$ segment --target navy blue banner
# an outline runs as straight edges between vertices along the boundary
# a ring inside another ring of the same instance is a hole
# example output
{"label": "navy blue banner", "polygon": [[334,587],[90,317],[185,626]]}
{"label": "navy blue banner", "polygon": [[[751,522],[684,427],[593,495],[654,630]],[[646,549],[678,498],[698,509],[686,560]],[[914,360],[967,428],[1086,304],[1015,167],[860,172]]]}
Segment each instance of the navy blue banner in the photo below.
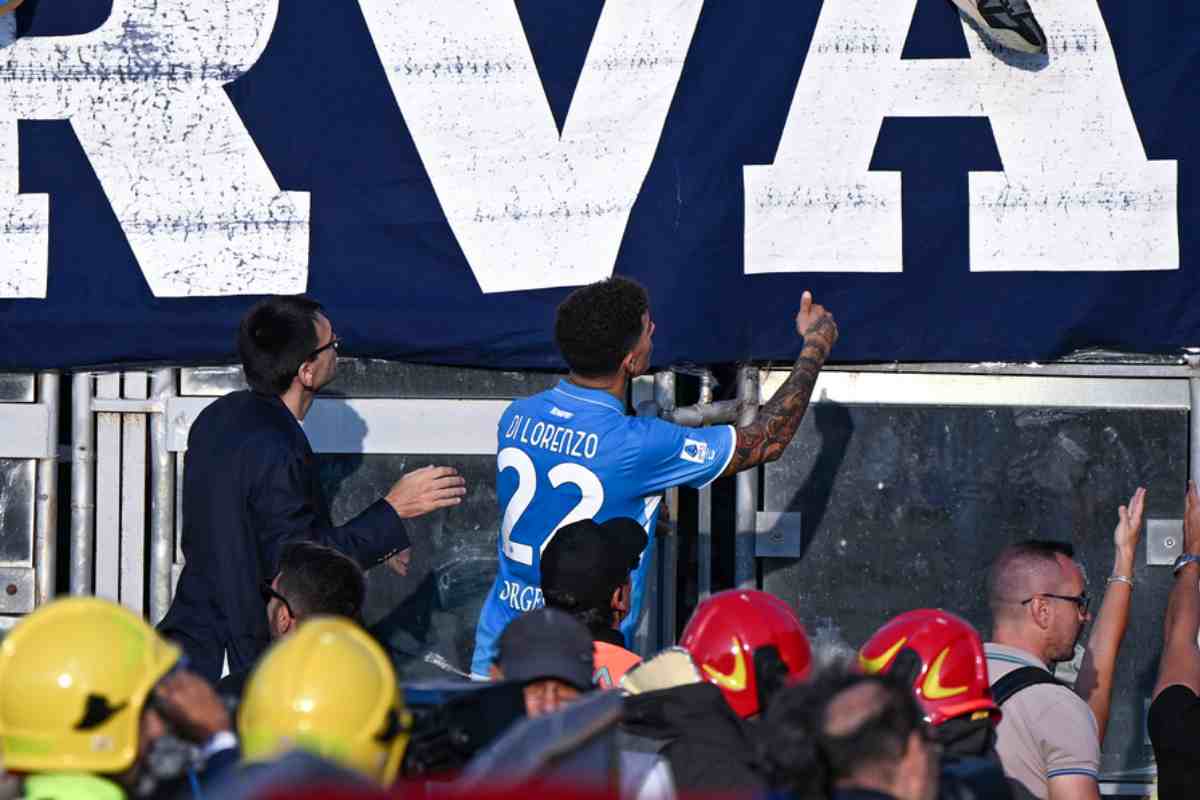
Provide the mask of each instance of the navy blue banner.
{"label": "navy blue banner", "polygon": [[0,369],[59,368],[98,364],[232,360],[237,319],[258,294],[304,291],[323,302],[350,355],[505,368],[560,367],[551,336],[554,308],[571,288],[614,273],[637,278],[651,293],[656,364],[793,358],[799,350],[792,319],[805,288],[836,315],[841,331],[837,361],[1044,360],[1087,346],[1161,353],[1200,343],[1196,225],[1200,13],[1192,2],[1102,3],[1097,0],[1030,0],[1050,40],[1048,55],[1023,55],[995,49],[945,0],[759,0],[537,0],[225,0],[27,0],[0,21]]}

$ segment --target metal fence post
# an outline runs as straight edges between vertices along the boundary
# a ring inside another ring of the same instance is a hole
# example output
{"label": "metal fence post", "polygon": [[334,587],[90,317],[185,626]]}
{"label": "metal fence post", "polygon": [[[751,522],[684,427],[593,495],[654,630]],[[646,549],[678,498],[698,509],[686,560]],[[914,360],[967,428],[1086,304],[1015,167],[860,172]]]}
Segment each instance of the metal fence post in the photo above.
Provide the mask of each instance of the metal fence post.
{"label": "metal fence post", "polygon": [[1189,383],[1190,406],[1189,419],[1189,465],[1188,470],[1190,478],[1200,484],[1200,348],[1186,348],[1185,359],[1190,368]]}
{"label": "metal fence post", "polygon": [[164,412],[150,415],[150,530],[151,544],[149,600],[150,623],[156,625],[166,613],[171,601],[173,555],[175,547],[175,458],[168,448],[165,406],[167,398],[176,396],[176,370],[168,368],[154,371],[151,378],[151,399],[164,403]]}
{"label": "metal fence post", "polygon": [[[678,536],[679,488],[670,488],[665,493],[665,500],[670,521],[659,547],[662,557],[659,567],[661,579],[659,596],[661,613],[660,648],[674,644],[677,626],[677,592],[679,545]],[[674,371],[664,370],[655,374],[655,401],[661,416],[668,416],[676,404]]]}
{"label": "metal fence post", "polygon": [[72,410],[72,461],[70,593],[74,595],[91,594],[93,590],[95,489],[95,434],[91,409],[93,389],[93,375],[82,371],[73,375]]}
{"label": "metal fence post", "polygon": [[[757,573],[755,557],[756,520],[758,497],[759,467],[739,471],[736,477],[735,581],[738,588],[757,588]],[[759,387],[759,371],[754,365],[745,365],[739,369],[738,382],[738,396],[741,406],[737,422],[740,427],[753,422],[757,412]]]}
{"label": "metal fence post", "polygon": [[[712,491],[710,483],[698,491],[697,528],[697,578],[698,600],[704,600],[711,594],[712,572]],[[712,403],[714,378],[710,371],[705,370],[700,377],[699,405],[706,405]]]}
{"label": "metal fence post", "polygon": [[48,407],[49,428],[47,437],[51,447],[51,457],[38,459],[35,499],[35,544],[34,549],[35,605],[41,605],[50,601],[55,594],[57,566],[58,478],[58,428],[60,397],[60,376],[55,372],[43,372],[38,375],[37,402]]}

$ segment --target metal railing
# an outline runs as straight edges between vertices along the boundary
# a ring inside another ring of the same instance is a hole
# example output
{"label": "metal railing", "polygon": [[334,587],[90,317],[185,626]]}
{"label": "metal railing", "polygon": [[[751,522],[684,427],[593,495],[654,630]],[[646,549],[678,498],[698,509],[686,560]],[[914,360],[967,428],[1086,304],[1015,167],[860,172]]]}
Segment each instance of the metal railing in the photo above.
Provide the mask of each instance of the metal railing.
{"label": "metal railing", "polygon": [[[169,606],[178,569],[179,479],[189,425],[212,397],[180,396],[180,370],[166,367],[152,372],[78,373],[72,377],[71,449],[69,587],[73,594],[98,594],[116,599],[157,622]],[[1192,410],[1200,408],[1200,358],[1191,357],[1168,363],[945,364],[864,366],[825,369],[816,386],[812,402],[848,405],[1015,406]],[[317,452],[348,452],[338,430],[347,408],[367,427],[354,453],[493,454],[495,423],[508,400],[320,398],[305,426]],[[36,461],[32,541],[28,559],[0,565],[0,614],[23,614],[54,595],[58,501],[58,374],[37,375],[33,397],[0,406],[0,444],[0,456]],[[786,377],[787,371],[745,366],[738,371],[737,399],[714,402],[714,376],[701,370],[698,403],[677,408],[675,372],[665,371],[635,385],[634,400],[650,406],[643,410],[686,425],[746,424]],[[756,586],[759,558],[781,555],[800,538],[786,531],[800,516],[759,509],[759,484],[769,467],[739,473],[735,482],[734,583],[746,587]],[[676,606],[679,542],[674,529],[661,542],[652,627],[643,633],[646,644],[669,644],[680,621]],[[710,487],[696,494],[697,592],[702,599],[712,591],[713,507]],[[1200,480],[1200,414],[1192,413],[1188,422],[1189,473]],[[667,493],[665,504],[673,526],[678,526],[680,498],[678,490]],[[1157,542],[1158,564],[1170,559],[1170,546]],[[454,419],[453,432],[437,430],[432,421]]]}

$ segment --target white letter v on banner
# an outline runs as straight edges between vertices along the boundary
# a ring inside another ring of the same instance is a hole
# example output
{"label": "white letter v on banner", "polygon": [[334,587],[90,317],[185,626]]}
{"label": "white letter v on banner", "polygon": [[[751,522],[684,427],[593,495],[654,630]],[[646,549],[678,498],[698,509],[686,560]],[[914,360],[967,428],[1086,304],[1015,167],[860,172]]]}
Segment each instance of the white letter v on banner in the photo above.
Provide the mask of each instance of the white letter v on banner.
{"label": "white letter v on banner", "polygon": [[631,210],[653,159],[704,0],[606,0],[560,137],[514,2],[505,0],[359,0],[396,99],[450,225],[483,292],[490,293],[579,285],[610,276]]}

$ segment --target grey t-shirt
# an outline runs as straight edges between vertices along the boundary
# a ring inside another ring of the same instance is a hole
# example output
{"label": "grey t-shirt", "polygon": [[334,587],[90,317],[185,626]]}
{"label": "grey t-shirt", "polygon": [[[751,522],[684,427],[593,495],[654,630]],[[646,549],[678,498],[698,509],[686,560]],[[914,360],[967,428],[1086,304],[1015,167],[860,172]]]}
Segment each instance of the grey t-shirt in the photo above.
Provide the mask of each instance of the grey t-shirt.
{"label": "grey t-shirt", "polygon": [[[1085,775],[1098,778],[1100,755],[1098,726],[1090,707],[1068,687],[1051,684],[1040,684],[1023,690],[1009,699],[1001,709],[1003,716],[997,730],[997,750],[1006,775],[1018,781],[1041,800],[1048,799],[1048,781],[1056,776]],[[1008,673],[1025,666],[1046,667],[1036,656],[1019,649],[993,643],[985,643],[989,680],[992,684]]]}

